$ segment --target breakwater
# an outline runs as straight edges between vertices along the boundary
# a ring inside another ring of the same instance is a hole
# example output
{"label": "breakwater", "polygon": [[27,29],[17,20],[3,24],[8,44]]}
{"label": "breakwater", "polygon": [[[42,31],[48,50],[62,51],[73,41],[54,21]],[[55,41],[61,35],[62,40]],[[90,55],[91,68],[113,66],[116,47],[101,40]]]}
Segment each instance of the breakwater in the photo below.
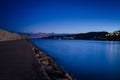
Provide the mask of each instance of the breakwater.
{"label": "breakwater", "polygon": [[55,60],[48,55],[43,51],[40,49],[34,44],[30,42],[32,46],[32,48],[39,63],[44,71],[45,71],[48,76],[49,76],[50,80],[77,80],[71,75],[73,74],[68,73],[61,67],[55,63]]}

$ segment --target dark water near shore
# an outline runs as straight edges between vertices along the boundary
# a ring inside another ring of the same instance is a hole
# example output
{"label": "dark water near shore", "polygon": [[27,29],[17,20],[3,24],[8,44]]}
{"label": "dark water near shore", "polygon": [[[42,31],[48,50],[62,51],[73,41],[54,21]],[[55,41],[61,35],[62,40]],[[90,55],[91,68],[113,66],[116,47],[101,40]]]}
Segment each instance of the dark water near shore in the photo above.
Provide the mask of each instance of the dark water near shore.
{"label": "dark water near shore", "polygon": [[55,59],[57,64],[59,64],[63,66],[65,70],[71,73],[79,80],[120,80],[120,42],[116,42],[102,41],[98,41],[80,40],[57,40],[33,39],[32,42],[33,42],[39,47],[46,52]]}

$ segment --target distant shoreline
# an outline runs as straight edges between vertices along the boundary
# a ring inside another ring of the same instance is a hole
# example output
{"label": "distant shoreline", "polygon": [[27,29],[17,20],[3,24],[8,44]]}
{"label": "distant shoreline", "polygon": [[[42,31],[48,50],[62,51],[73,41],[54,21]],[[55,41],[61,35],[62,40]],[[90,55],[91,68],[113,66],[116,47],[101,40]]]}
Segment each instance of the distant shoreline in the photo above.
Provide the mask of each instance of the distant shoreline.
{"label": "distant shoreline", "polygon": [[62,35],[57,36],[55,35],[47,37],[42,38],[45,39],[54,39],[63,40],[61,39],[66,40],[95,40],[108,41],[120,41],[120,31],[116,31],[111,33],[105,32],[94,32],[82,33],[76,34]]}
{"label": "distant shoreline", "polygon": [[[88,40],[86,39],[53,39],[41,38],[31,38],[31,40],[34,39],[39,39],[52,40]],[[117,41],[113,40],[115,41],[109,40],[93,40],[89,39],[91,40],[87,39],[90,41],[105,41],[116,42],[120,42],[120,41]]]}

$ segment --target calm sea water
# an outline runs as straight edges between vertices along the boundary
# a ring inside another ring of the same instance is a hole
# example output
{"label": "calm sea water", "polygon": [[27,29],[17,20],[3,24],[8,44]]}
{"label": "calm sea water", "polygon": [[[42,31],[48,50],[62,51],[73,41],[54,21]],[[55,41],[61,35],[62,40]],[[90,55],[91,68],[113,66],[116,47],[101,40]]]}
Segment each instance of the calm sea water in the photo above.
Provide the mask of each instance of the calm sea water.
{"label": "calm sea water", "polygon": [[55,59],[57,64],[62,65],[66,71],[72,73],[77,79],[78,80],[120,80],[120,42],[101,41],[97,41],[81,40],[56,40],[38,39],[34,39],[30,41],[34,42],[39,48],[40,48],[46,52]]}

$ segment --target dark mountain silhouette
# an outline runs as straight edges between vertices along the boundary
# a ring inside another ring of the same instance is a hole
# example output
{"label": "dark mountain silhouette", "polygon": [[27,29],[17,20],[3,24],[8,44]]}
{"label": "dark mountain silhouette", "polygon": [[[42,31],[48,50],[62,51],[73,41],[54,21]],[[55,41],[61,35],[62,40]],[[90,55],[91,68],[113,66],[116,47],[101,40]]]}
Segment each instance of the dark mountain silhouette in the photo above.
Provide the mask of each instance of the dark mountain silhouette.
{"label": "dark mountain silhouette", "polygon": [[73,35],[74,39],[86,39],[84,40],[94,39],[95,37],[102,36],[108,34],[108,32],[89,32],[87,33],[77,34]]}
{"label": "dark mountain silhouette", "polygon": [[91,40],[97,37],[106,35],[107,34],[109,33],[107,32],[87,32],[89,33],[84,33],[74,34],[70,34],[62,36],[55,36],[45,37],[48,39],[78,39]]}
{"label": "dark mountain silhouette", "polygon": [[71,39],[75,40],[73,39],[77,40],[81,40],[79,39],[84,40],[101,40],[114,41],[120,41],[120,29],[119,31],[111,32],[113,33],[103,32],[93,32],[83,33],[75,34],[71,34],[60,36],[50,36],[43,39],[70,39],[71,41]]}

